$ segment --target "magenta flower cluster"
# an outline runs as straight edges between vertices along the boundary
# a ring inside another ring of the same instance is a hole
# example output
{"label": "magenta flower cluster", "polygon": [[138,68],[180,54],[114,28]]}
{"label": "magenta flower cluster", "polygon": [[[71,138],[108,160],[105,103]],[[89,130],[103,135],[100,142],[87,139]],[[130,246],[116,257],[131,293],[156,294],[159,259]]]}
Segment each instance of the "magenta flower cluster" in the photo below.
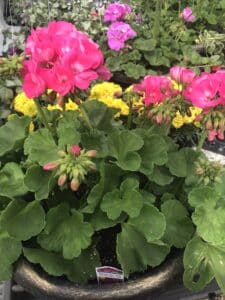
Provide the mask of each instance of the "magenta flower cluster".
{"label": "magenta flower cluster", "polygon": [[125,4],[117,3],[113,3],[108,5],[105,11],[104,16],[104,21],[106,22],[110,22],[112,23],[109,28],[107,32],[107,39],[109,48],[115,51],[118,51],[124,48],[125,46],[126,41],[133,38],[137,35],[135,31],[132,29],[130,25],[122,21],[126,18],[127,14],[131,13],[132,9],[129,5]]}
{"label": "magenta flower cluster", "polygon": [[25,52],[30,58],[24,62],[23,69],[23,75],[24,79],[23,90],[29,98],[37,97],[43,94],[47,88],[59,93],[62,97],[76,88],[81,89],[87,89],[92,81],[100,77],[106,80],[110,78],[110,72],[104,65],[103,55],[98,45],[91,40],[85,33],[78,31],[74,25],[70,23],[62,21],[54,21],[49,23],[47,27],[37,28],[36,30],[32,30],[31,34],[28,38],[26,44]]}
{"label": "magenta flower cluster", "polygon": [[185,7],[187,8],[184,8],[180,15],[180,16],[184,21],[189,22],[193,22],[197,19],[196,18],[193,14],[193,12],[191,8],[189,7]]}

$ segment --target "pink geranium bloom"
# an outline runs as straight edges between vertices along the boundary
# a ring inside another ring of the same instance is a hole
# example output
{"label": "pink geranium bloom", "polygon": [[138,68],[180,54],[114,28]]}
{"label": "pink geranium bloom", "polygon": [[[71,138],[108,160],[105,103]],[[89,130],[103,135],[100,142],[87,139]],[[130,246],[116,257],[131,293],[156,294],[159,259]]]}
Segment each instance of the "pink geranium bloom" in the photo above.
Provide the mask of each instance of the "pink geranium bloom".
{"label": "pink geranium bloom", "polygon": [[84,89],[88,88],[92,80],[96,80],[100,75],[101,72],[107,79],[109,76],[109,72],[104,65],[103,55],[99,48],[99,46],[90,39],[85,33],[78,31],[73,24],[63,21],[53,21],[48,24],[48,27],[38,28],[36,30],[32,30],[31,34],[27,39],[25,53],[29,55],[29,59],[23,65],[22,75],[24,76],[24,92],[31,98],[40,96],[45,90],[47,88],[51,89],[63,96],[77,88]]}
{"label": "pink geranium bloom", "polygon": [[190,69],[183,67],[177,66],[175,66],[170,69],[170,75],[171,79],[172,79],[183,84],[190,84],[195,77],[196,75],[196,73]]}
{"label": "pink geranium bloom", "polygon": [[109,48],[113,50],[118,51],[125,47],[125,42],[130,39],[134,38],[137,34],[136,33],[130,26],[130,25],[123,22],[116,22],[112,24],[111,25],[107,32],[107,36]]}
{"label": "pink geranium bloom", "polygon": [[157,76],[149,75],[144,78],[144,79],[140,84],[134,85],[134,90],[136,91],[140,91],[144,93],[144,98],[143,100],[146,105],[163,102],[168,97],[172,96],[172,88],[171,81],[165,76]]}
{"label": "pink geranium bloom", "polygon": [[106,9],[104,15],[104,22],[115,22],[121,20],[123,20],[126,16],[127,14],[132,12],[132,8],[128,5],[127,4],[115,3],[111,3],[113,4],[109,4]]}
{"label": "pink geranium bloom", "polygon": [[192,9],[189,7],[185,7],[181,14],[182,15],[180,15],[183,20],[187,22],[193,22],[197,19],[196,18],[193,14]]}
{"label": "pink geranium bloom", "polygon": [[79,156],[81,151],[81,148],[77,145],[72,145],[70,148],[71,155],[72,154],[76,156]]}
{"label": "pink geranium bloom", "polygon": [[221,93],[221,90],[223,86],[222,79],[223,77],[219,74],[216,73],[212,74],[207,73],[203,73],[198,77],[195,78],[192,82],[187,88],[184,93],[184,95],[187,99],[191,101],[193,105],[199,107],[203,109],[205,109],[216,106],[220,104],[224,101],[224,97],[225,95]]}

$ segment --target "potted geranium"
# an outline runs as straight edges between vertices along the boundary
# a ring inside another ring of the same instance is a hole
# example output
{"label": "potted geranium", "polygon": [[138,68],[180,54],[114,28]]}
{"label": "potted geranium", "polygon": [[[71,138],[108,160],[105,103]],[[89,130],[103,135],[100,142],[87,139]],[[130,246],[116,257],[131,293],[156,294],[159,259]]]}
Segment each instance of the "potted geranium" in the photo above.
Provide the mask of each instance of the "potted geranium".
{"label": "potted geranium", "polygon": [[[176,249],[184,249],[184,285],[194,290],[200,290],[215,277],[221,289],[225,291],[223,266],[225,262],[224,205],[224,167],[218,163],[211,163],[199,149],[207,134],[210,139],[216,136],[223,139],[225,90],[223,70],[213,74],[205,73],[198,76],[191,70],[177,66],[170,70],[170,76],[146,76],[142,82],[123,91],[121,87],[111,82],[97,83],[89,89],[92,81],[100,78],[109,79],[110,73],[104,65],[103,56],[97,45],[84,33],[77,30],[72,24],[62,21],[53,21],[48,26],[33,30],[26,43],[26,59],[23,64],[23,92],[16,97],[14,104],[14,112],[0,129],[0,153],[1,159],[0,182],[0,254],[0,280],[11,278],[15,266],[15,279],[36,295],[58,299],[69,299],[76,295],[77,299],[120,299],[144,294],[169,282],[180,270]],[[26,262],[15,264],[21,257],[34,264],[39,264],[45,272],[55,277],[63,276],[75,283],[88,283],[96,277],[95,268],[104,265],[121,268],[126,278],[140,276],[138,280],[113,286],[97,288],[92,286],[73,286],[38,275],[34,267]],[[185,142],[175,138],[185,127],[200,134],[198,149],[194,149]],[[151,270],[168,259],[167,263],[151,277]]]}

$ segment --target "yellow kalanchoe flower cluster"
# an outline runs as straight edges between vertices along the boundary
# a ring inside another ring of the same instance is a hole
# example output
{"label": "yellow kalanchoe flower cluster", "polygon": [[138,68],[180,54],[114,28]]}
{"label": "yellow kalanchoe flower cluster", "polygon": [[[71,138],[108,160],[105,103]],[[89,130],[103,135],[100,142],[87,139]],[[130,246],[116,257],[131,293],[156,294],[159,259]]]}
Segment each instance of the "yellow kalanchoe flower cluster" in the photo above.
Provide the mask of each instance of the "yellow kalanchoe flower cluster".
{"label": "yellow kalanchoe flower cluster", "polygon": [[[67,103],[65,103],[65,109],[66,111],[73,110],[78,110],[79,108],[79,107],[75,102],[70,99],[69,99]],[[63,111],[63,109],[59,104],[55,104],[55,105],[48,104],[47,109],[50,111],[54,110],[58,110]]]}
{"label": "yellow kalanchoe flower cluster", "polygon": [[26,93],[22,92],[15,97],[14,102],[14,106],[13,106],[15,111],[19,112],[26,116],[35,117],[37,114],[37,110],[35,102],[33,99],[29,99],[25,94]]}
{"label": "yellow kalanchoe flower cluster", "polygon": [[128,115],[129,113],[129,108],[125,101],[124,101],[120,98],[116,97],[122,94],[122,88],[118,85],[111,82],[102,82],[104,83],[100,83],[93,86],[90,92],[89,100],[91,100],[95,99],[102,102],[109,107],[114,108],[120,110],[115,116],[115,117],[119,117],[121,115]]}
{"label": "yellow kalanchoe flower cluster", "polygon": [[172,123],[173,127],[177,128],[177,129],[181,127],[185,124],[195,123],[196,117],[200,115],[202,111],[202,109],[197,107],[189,107],[190,115],[186,114],[182,115],[180,111],[178,111],[176,112],[176,116],[172,119]]}

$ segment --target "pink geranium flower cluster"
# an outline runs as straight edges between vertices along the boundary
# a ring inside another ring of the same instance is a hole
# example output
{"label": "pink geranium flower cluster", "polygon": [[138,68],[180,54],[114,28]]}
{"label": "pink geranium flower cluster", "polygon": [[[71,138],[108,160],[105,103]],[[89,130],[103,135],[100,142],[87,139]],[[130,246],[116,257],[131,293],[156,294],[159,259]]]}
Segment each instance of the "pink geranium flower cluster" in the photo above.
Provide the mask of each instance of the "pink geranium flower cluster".
{"label": "pink geranium flower cluster", "polygon": [[127,4],[116,3],[112,3],[107,6],[107,7],[104,14],[104,21],[107,22],[113,22],[120,21],[125,19],[126,15],[132,12],[132,8]]}
{"label": "pink geranium flower cluster", "polygon": [[174,80],[179,83],[184,84],[190,84],[192,82],[196,75],[196,73],[190,69],[183,67],[177,66],[175,66],[171,68],[169,73],[172,80]]}
{"label": "pink geranium flower cluster", "polygon": [[184,8],[180,15],[180,16],[184,21],[189,22],[193,22],[197,19],[196,18],[193,14],[193,12],[191,8],[189,7],[185,7],[187,8]]}
{"label": "pink geranium flower cluster", "polygon": [[25,52],[30,58],[24,62],[23,71],[22,71],[24,78],[23,90],[29,98],[37,97],[44,93],[46,89],[51,89],[63,96],[72,91],[76,88],[80,89],[84,89],[88,88],[92,80],[96,80],[100,76],[107,80],[110,78],[110,73],[104,65],[103,55],[97,44],[92,41],[85,33],[78,31],[74,25],[70,23],[62,21],[53,21],[46,27],[39,28],[32,30],[31,34],[28,38],[26,44]]}
{"label": "pink geranium flower cluster", "polygon": [[163,102],[166,99],[172,96],[174,92],[171,80],[165,76],[164,76],[149,75],[145,77],[143,81],[139,84],[134,85],[134,90],[142,92],[144,96],[143,101],[147,106],[149,105]]}
{"label": "pink geranium flower cluster", "polygon": [[109,48],[115,51],[118,51],[124,48],[125,46],[126,41],[133,38],[137,35],[135,31],[132,29],[130,25],[124,22],[122,22],[127,15],[128,14],[132,12],[132,8],[128,5],[126,4],[116,3],[112,3],[114,4],[109,4],[106,9],[104,15],[104,21],[107,22],[112,22],[107,32],[107,36],[108,44]]}

